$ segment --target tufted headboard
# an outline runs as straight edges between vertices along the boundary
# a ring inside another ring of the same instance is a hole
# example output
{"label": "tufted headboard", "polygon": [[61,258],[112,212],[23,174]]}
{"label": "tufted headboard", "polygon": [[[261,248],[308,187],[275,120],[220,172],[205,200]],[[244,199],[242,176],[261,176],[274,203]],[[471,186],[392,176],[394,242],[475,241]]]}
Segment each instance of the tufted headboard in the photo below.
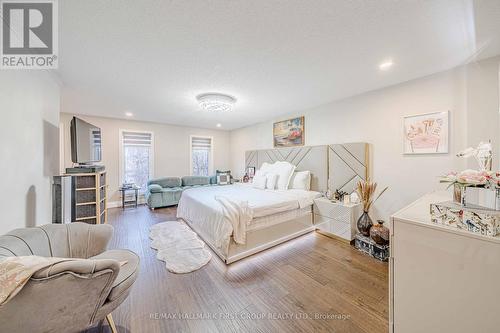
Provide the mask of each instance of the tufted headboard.
{"label": "tufted headboard", "polygon": [[303,171],[307,170],[311,171],[312,176],[311,185],[311,190],[324,192],[329,188],[333,191],[338,189],[349,193],[353,192],[357,183],[361,179],[366,179],[369,174],[369,168],[368,143],[344,143],[342,144],[336,144],[316,146],[308,146],[259,150],[246,151],[245,156],[245,166],[260,168],[263,162],[273,163],[276,161],[286,161],[297,166],[297,171]]}

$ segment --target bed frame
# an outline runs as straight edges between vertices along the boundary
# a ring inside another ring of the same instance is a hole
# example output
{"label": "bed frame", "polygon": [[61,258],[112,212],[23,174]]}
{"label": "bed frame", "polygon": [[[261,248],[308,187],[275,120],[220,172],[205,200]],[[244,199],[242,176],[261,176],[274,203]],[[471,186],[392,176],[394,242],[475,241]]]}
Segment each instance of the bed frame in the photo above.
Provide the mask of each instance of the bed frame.
{"label": "bed frame", "polygon": [[[265,162],[272,163],[279,161],[287,161],[297,166],[296,171],[302,171],[307,170],[311,171],[311,190],[322,192],[326,192],[328,188],[334,191],[338,189],[349,193],[353,192],[358,181],[367,178],[369,174],[369,156],[367,143],[347,143],[341,144],[323,145],[248,151],[245,154],[245,166],[258,168]],[[184,220],[225,263],[229,264],[315,230],[312,209],[312,205],[310,210],[307,214],[263,229],[246,231],[246,245],[236,244],[231,236],[229,243],[220,250],[208,241],[209,237],[203,234],[203,230],[198,230],[195,223]]]}
{"label": "bed frame", "polygon": [[263,229],[247,231],[246,238],[246,243],[243,245],[235,243],[231,236],[228,246],[221,250],[216,247],[208,241],[202,230],[197,229],[196,224],[192,223],[188,220],[184,220],[223,261],[227,264],[234,262],[282,243],[315,230],[313,222],[312,208],[311,212],[306,215],[271,226]]}

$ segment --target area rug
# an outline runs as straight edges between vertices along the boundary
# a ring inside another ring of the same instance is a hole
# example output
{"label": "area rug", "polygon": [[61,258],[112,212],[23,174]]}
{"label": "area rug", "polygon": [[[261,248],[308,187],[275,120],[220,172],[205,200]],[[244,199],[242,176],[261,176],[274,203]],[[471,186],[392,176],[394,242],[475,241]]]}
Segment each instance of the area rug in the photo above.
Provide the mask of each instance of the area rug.
{"label": "area rug", "polygon": [[212,256],[204,243],[185,223],[176,221],[168,221],[156,224],[150,228],[151,247],[157,250],[157,259],[164,261],[168,270],[174,273],[188,273],[199,269],[208,263]]}

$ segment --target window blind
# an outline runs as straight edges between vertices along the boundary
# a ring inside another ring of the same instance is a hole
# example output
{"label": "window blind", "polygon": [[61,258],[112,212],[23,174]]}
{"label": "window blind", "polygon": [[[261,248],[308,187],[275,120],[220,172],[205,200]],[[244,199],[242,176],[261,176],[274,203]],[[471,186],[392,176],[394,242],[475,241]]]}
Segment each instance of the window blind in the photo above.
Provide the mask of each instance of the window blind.
{"label": "window blind", "polygon": [[124,131],[122,135],[123,135],[123,144],[125,145],[146,146],[150,146],[152,143],[152,134],[150,133],[134,132],[130,132]]}
{"label": "window blind", "polygon": [[92,136],[93,144],[96,145],[101,143],[101,131],[99,130],[92,130]]}
{"label": "window blind", "polygon": [[211,138],[193,137],[192,138],[192,149],[195,150],[210,150],[211,148]]}

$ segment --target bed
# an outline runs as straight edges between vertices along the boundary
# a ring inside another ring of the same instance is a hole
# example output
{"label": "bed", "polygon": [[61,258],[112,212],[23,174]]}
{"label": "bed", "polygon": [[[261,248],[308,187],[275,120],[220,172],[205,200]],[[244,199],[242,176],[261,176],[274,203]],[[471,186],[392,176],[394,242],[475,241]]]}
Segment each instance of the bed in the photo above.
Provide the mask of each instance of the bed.
{"label": "bed", "polygon": [[319,192],[295,189],[283,190],[266,190],[253,188],[250,184],[238,184],[231,185],[194,188],[183,191],[177,210],[177,217],[185,221],[214,251],[225,263],[230,263],[314,230],[312,215],[312,205],[314,199],[323,195]]}
{"label": "bed", "polygon": [[345,143],[339,144],[283,148],[246,151],[245,156],[245,167],[260,167],[265,163],[287,162],[295,166],[297,172],[310,171],[310,191],[302,190],[260,190],[244,184],[240,184],[189,189],[183,192],[177,210],[177,216],[185,221],[214,251],[227,264],[315,230],[312,211],[313,200],[329,189],[337,189],[350,193],[354,190],[357,182],[368,177],[369,157],[367,143]]}

